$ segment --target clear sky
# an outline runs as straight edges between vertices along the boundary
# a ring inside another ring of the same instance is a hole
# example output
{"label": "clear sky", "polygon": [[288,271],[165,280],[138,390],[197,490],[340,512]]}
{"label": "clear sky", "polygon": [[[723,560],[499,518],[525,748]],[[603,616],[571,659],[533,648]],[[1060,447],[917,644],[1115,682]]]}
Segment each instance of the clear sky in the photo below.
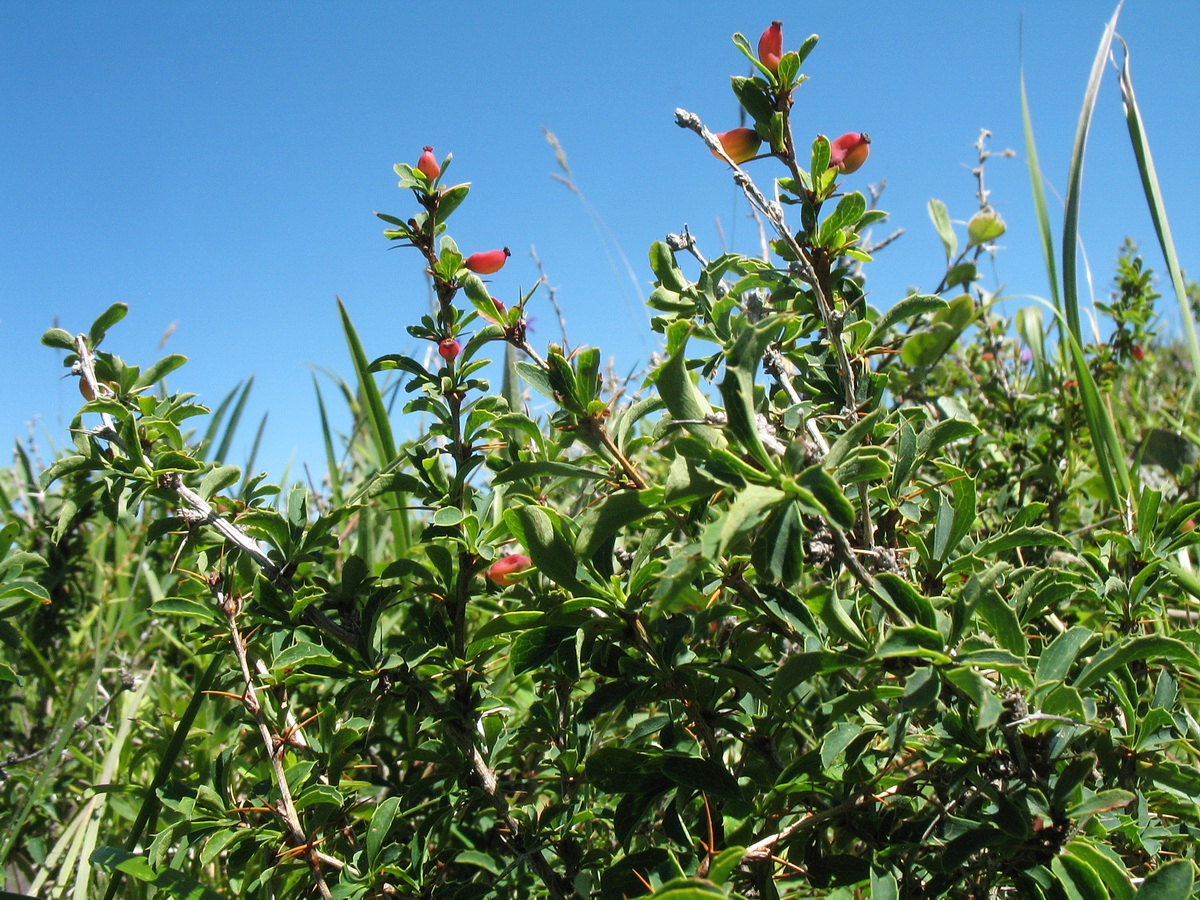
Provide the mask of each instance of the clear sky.
{"label": "clear sky", "polygon": [[[79,394],[39,335],[54,323],[78,332],[113,301],[130,303],[129,317],[112,332],[105,348],[144,365],[166,351],[192,359],[169,382],[213,405],[251,372],[256,380],[243,436],[269,411],[262,467],[278,478],[289,457],[322,465],[312,375],[324,369],[351,375],[333,298],[345,301],[371,356],[419,350],[403,329],[428,307],[427,293],[414,252],[389,249],[373,211],[411,215],[411,196],[396,189],[393,162],[415,162],[424,143],[455,155],[451,180],[472,182],[472,194],[450,225],[466,252],[508,245],[515,256],[495,279],[497,297],[513,300],[538,278],[529,250],[535,246],[564,310],[572,343],[599,346],[621,371],[632,370],[656,347],[640,299],[651,278],[645,255],[650,242],[688,223],[710,257],[723,245],[753,252],[756,233],[724,168],[672,120],[676,106],[693,110],[717,131],[739,124],[728,78],[748,68],[728,38],[739,30],[753,41],[772,19],[782,19],[787,49],[819,32],[794,109],[799,139],[865,129],[873,138],[870,160],[846,185],[887,182],[880,204],[905,234],[868,269],[872,304],[886,308],[914,287],[932,289],[942,271],[942,251],[925,212],[929,197],[939,197],[961,221],[975,209],[972,142],[988,127],[994,151],[1012,147],[1019,157],[989,163],[991,199],[1010,225],[995,271],[1009,293],[1049,296],[1031,212],[1019,111],[1018,36],[1023,14],[1026,75],[1042,166],[1060,192],[1090,64],[1112,6],[1100,0],[807,3],[782,2],[430,3],[343,2],[8,2],[0,2],[0,350],[9,387],[0,394],[0,436],[34,433],[41,448],[62,443]],[[1196,173],[1200,3],[1129,0],[1120,20],[1183,265],[1194,273],[1200,228]],[[1116,250],[1126,233],[1141,242],[1154,269],[1162,269],[1126,137],[1114,73],[1104,83],[1085,168],[1082,233],[1100,296],[1106,295]],[[558,135],[580,188],[613,237],[604,240],[577,197],[550,176],[558,170],[542,129]],[[559,338],[545,295],[531,303],[537,345]],[[761,160],[749,168],[768,185],[773,164]],[[612,255],[616,245],[630,258],[634,279]]]}

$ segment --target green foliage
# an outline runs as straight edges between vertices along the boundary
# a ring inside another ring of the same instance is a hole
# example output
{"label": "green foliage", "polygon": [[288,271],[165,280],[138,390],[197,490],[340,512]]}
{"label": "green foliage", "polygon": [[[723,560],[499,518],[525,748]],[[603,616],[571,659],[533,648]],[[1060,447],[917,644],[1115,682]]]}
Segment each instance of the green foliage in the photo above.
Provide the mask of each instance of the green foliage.
{"label": "green foliage", "polygon": [[[1157,336],[1152,277],[1132,243],[1120,249],[1105,345],[1083,343],[1074,293],[1006,320],[978,280],[978,262],[1007,228],[982,189],[986,134],[979,139],[979,206],[960,235],[943,201],[928,207],[945,252],[939,287],[874,309],[863,292],[871,226],[886,217],[829,164],[829,139],[796,148],[789,113],[815,36],[769,71],[739,34],[734,42],[759,68],[732,86],[782,174],[763,192],[739,168],[734,177],[771,231],[772,261],[729,252],[708,260],[686,231],[651,246],[653,324],[665,353],[639,386],[605,377],[598,348],[530,345],[523,298],[506,308],[467,266],[446,225],[470,192],[404,164],[395,168],[417,214],[385,216],[387,239],[417,250],[430,277],[435,307],[407,332],[431,352],[371,354],[339,304],[355,377],[333,385],[354,419],[348,435],[333,435],[318,387],[329,470],[325,489],[272,486],[224,463],[250,384],[231,392],[201,432],[191,430],[208,410],[162,383],[184,360],[170,356],[141,371],[98,347],[126,310],[113,306],[83,335],[52,328],[43,342],[65,350],[85,398],[67,448],[41,471],[24,447],[1,477],[0,630],[8,806],[0,841],[8,888],[33,896],[622,897],[1190,897],[1200,828],[1197,705],[1197,430],[1181,348]],[[422,414],[423,433],[397,442],[392,411]],[[486,352],[503,349],[505,386],[493,391]],[[543,419],[524,405],[513,373],[550,408]],[[713,144],[700,120],[679,110],[679,122]]]}

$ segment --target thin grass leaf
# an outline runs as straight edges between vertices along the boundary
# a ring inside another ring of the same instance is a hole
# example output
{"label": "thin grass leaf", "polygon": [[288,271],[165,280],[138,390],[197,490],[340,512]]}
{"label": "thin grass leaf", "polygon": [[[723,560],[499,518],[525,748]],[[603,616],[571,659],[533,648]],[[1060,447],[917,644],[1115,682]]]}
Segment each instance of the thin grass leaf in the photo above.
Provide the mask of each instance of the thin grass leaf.
{"label": "thin grass leaf", "polygon": [[[215,654],[205,671],[200,676],[187,706],[177,721],[170,741],[159,759],[153,779],[144,791],[142,804],[125,844],[125,852],[133,852],[145,834],[154,832],[161,803],[158,791],[167,782],[184,747],[191,729],[209,690],[229,661],[223,654]],[[116,897],[124,875],[119,869],[114,869],[104,899],[111,900]]]}
{"label": "thin grass leaf", "polygon": [[1119,78],[1127,125],[1148,206],[1179,307],[1186,338],[1185,342],[1192,365],[1193,375],[1192,397],[1200,385],[1200,348],[1182,272],[1177,256],[1155,167],[1139,106],[1136,100],[1130,72],[1130,55],[1127,45],[1118,37],[1124,52]]}
{"label": "thin grass leaf", "polygon": [[313,374],[313,383],[317,399],[320,424],[332,500],[335,505],[340,506],[343,500],[341,478],[334,448],[332,431],[318,381]]}
{"label": "thin grass leaf", "polygon": [[[386,466],[396,457],[396,447],[386,407],[380,392],[369,367],[369,363],[356,331],[339,297],[337,302],[345,336],[358,381],[359,393],[363,397],[365,406],[365,420],[370,438],[377,452],[379,469]],[[411,544],[407,517],[401,512],[393,512],[391,517],[393,534],[398,552],[405,552]],[[395,509],[402,510],[408,506],[407,494],[395,494]]]}
{"label": "thin grass leaf", "polygon": [[[269,414],[265,412],[260,421],[245,462],[243,478],[239,493],[244,493],[251,480],[255,463],[261,444]],[[286,482],[286,471],[284,477],[280,483]]]}
{"label": "thin grass leaf", "polygon": [[1023,66],[1020,75],[1021,106],[1027,162],[1034,204],[1036,221],[1041,242],[1050,287],[1051,299],[1055,309],[1062,310],[1062,300],[1059,289],[1057,262],[1047,208],[1043,183],[1044,177],[1040,168],[1029,108]]}
{"label": "thin grass leaf", "polygon": [[203,447],[210,448],[220,430],[221,418],[232,399],[234,404],[226,422],[217,449],[206,457],[213,461],[222,462],[227,459],[231,445],[245,407],[246,402],[254,381],[252,374],[243,385],[236,386],[223,400],[205,437]]}
{"label": "thin grass leaf", "polygon": [[[1111,408],[1101,397],[1080,343],[1068,330],[1065,339],[1079,389],[1085,416],[1110,504],[1124,516],[1132,513],[1130,504],[1134,495],[1129,466],[1114,425]],[[1064,322],[1064,314],[1052,309],[1061,326]]]}
{"label": "thin grass leaf", "polygon": [[1078,226],[1084,158],[1087,139],[1105,63],[1109,55],[1117,21],[1122,3],[1118,3],[1117,9],[1108,23],[1093,62],[1077,127],[1068,174],[1068,181],[1065,202],[1062,243],[1063,285],[1063,308],[1068,326],[1075,340],[1081,344],[1083,340],[1080,327],[1077,279]]}

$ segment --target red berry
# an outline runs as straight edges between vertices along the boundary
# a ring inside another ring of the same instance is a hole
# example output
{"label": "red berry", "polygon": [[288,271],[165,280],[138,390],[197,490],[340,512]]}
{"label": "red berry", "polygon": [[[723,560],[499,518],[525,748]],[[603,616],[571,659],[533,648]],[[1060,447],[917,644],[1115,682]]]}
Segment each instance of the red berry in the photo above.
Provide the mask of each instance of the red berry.
{"label": "red berry", "polygon": [[434,154],[431,146],[426,145],[416,167],[424,175],[431,181],[435,180],[440,174],[440,166]]}
{"label": "red berry", "polygon": [[1144,348],[1141,345],[1133,344],[1130,351],[1135,360],[1139,362],[1143,361],[1145,354]]}
{"label": "red berry", "polygon": [[782,52],[782,33],[780,21],[774,21],[761,35],[758,46],[758,57],[763,66],[771,72],[776,74]]}
{"label": "red berry", "polygon": [[853,173],[861,167],[868,157],[871,138],[865,133],[847,133],[832,141],[829,168],[835,168],[845,174]]}
{"label": "red berry", "polygon": [[461,350],[461,346],[458,341],[452,338],[446,338],[439,342],[438,347],[438,353],[444,359],[449,361],[455,359],[459,354]]}
{"label": "red berry", "polygon": [[476,253],[469,256],[464,260],[465,267],[471,271],[482,275],[493,274],[502,268],[511,253],[508,247],[502,249]]}
{"label": "red berry", "polygon": [[500,586],[508,586],[516,583],[521,580],[520,575],[532,567],[532,560],[525,554],[515,553],[499,559],[488,569],[486,575],[487,579]]}

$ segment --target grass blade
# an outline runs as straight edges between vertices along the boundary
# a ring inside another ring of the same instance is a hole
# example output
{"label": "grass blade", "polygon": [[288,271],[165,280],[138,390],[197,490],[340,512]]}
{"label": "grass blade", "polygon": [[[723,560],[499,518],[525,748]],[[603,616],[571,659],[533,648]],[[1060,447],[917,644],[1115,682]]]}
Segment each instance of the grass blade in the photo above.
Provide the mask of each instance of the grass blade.
{"label": "grass blade", "polygon": [[1087,137],[1106,60],[1109,55],[1121,4],[1117,8],[1108,23],[1093,62],[1077,127],[1068,176],[1062,239],[1063,289],[1063,306],[1068,327],[1075,340],[1082,345],[1082,337],[1080,325],[1077,280],[1078,225],[1084,157]]}
{"label": "grass blade", "polygon": [[316,393],[321,430],[326,459],[327,475],[330,485],[332,499],[335,505],[341,505],[343,501],[341,478],[334,445],[332,432],[322,394],[320,390],[319,383],[314,374],[313,379],[314,389]]}
{"label": "grass blade", "polygon": [[1194,397],[1200,378],[1200,349],[1182,272],[1177,256],[1155,167],[1140,111],[1136,99],[1130,73],[1130,58],[1127,46],[1122,39],[1123,59],[1119,74],[1119,81],[1128,129],[1149,209],[1179,307],[1186,337],[1185,341],[1193,369],[1193,382],[1192,393]]}
{"label": "grass blade", "polygon": [[[350,351],[358,383],[359,391],[365,406],[365,420],[369,434],[378,454],[378,469],[382,470],[396,458],[396,447],[386,407],[373,375],[357,333],[340,298],[337,302],[348,347]],[[391,517],[393,534],[398,554],[407,551],[410,541],[407,512],[408,499],[406,495],[395,494],[395,509]]]}
{"label": "grass blade", "polygon": [[1043,176],[1039,162],[1028,103],[1024,74],[1022,65],[1020,76],[1020,94],[1027,164],[1029,172],[1037,225],[1046,266],[1052,301],[1055,309],[1062,311],[1062,301],[1059,289],[1057,263],[1043,185]]}
{"label": "grass blade", "polygon": [[201,445],[207,450],[211,449],[220,429],[226,412],[232,402],[233,406],[226,423],[215,452],[207,453],[205,457],[211,461],[225,463],[227,459],[231,445],[245,407],[246,402],[254,381],[252,374],[244,384],[235,386],[225,397],[218,406]]}
{"label": "grass blade", "polygon": [[[1121,512],[1123,521],[1128,523],[1132,510],[1133,487],[1126,454],[1121,445],[1115,426],[1111,408],[1099,392],[1080,342],[1068,329],[1064,337],[1079,387],[1083,409],[1109,502],[1113,508]],[[1060,328],[1065,326],[1064,314],[1056,310],[1052,310],[1059,320]]]}

